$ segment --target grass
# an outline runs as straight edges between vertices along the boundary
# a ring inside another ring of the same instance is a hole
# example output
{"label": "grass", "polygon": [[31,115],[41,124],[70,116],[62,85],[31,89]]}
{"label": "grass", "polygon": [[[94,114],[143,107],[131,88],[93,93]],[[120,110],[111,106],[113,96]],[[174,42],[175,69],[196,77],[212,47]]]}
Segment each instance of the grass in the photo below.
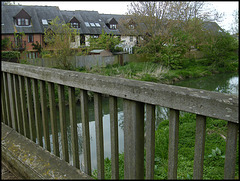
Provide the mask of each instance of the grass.
{"label": "grass", "polygon": [[[226,142],[225,138],[227,133],[227,121],[216,119],[211,118],[207,118],[206,131],[205,147],[204,162],[204,166],[203,179],[223,179],[224,167],[224,161]],[[185,114],[181,114],[179,122],[179,134],[178,157],[178,170],[177,179],[192,179],[193,177],[194,150],[195,140],[196,114],[186,113]],[[164,119],[159,125],[155,133],[155,160],[154,179],[167,179],[168,165],[168,147],[169,121]],[[119,171],[120,179],[124,179],[124,153],[119,155]],[[111,179],[111,161],[107,158],[105,161],[105,179]],[[239,142],[237,145],[237,157],[235,177],[237,180],[239,177]],[[94,173],[96,178],[96,170]]]}
{"label": "grass", "polygon": [[238,61],[234,61],[232,60],[227,63],[225,63],[224,68],[214,65],[210,64],[207,59],[201,59],[197,60],[193,59],[187,59],[183,61],[182,68],[173,70],[163,66],[159,63],[149,62],[133,62],[125,63],[123,67],[117,64],[113,65],[108,65],[105,67],[99,67],[97,66],[90,69],[86,69],[82,68],[76,69],[76,71],[98,74],[108,76],[120,77],[129,79],[133,79],[143,81],[157,82],[158,83],[172,84],[173,82],[189,78],[194,78],[206,76],[211,75],[217,73],[230,72],[234,72],[238,71]]}

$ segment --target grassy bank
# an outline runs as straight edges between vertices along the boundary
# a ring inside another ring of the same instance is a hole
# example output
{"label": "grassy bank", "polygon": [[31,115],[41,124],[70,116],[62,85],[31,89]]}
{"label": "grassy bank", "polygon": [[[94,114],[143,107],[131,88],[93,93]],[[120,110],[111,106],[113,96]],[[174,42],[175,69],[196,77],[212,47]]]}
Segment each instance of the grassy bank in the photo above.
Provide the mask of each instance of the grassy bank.
{"label": "grassy bank", "polygon": [[[227,121],[220,120],[211,118],[207,118],[206,133],[205,151],[204,158],[204,172],[203,179],[223,179],[224,169],[224,163],[226,144],[227,125]],[[178,173],[177,175],[178,179],[193,179],[194,148],[195,144],[196,114],[186,113],[181,113],[179,127],[179,134],[178,157]],[[154,179],[167,179],[168,161],[168,152],[169,130],[169,122],[170,121],[166,120],[161,122],[157,129],[155,133],[155,160]],[[120,179],[124,179],[124,153],[119,155],[119,171]],[[111,179],[111,161],[107,158],[105,161],[105,179]],[[237,145],[237,154],[236,171],[235,178],[238,179],[239,177],[239,142]],[[94,172],[96,177],[96,170],[95,172]]]}
{"label": "grassy bank", "polygon": [[150,62],[133,62],[125,63],[123,67],[117,64],[113,65],[109,65],[105,67],[94,67],[90,69],[86,69],[80,68],[75,70],[77,71],[98,74],[108,76],[112,76],[138,80],[143,81],[157,82],[159,83],[172,84],[173,82],[189,78],[195,78],[210,75],[217,73],[235,72],[238,71],[238,60],[231,60],[227,61],[222,65],[218,65],[210,64],[207,59],[186,59],[182,61],[181,68],[177,69],[170,69],[165,67],[158,63]]}

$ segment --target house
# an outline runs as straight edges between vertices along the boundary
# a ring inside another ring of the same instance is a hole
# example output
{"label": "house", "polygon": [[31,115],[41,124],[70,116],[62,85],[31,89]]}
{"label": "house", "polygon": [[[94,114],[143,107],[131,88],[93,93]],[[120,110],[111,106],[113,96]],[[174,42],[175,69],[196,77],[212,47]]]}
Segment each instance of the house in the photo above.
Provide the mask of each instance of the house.
{"label": "house", "polygon": [[6,38],[10,38],[11,45],[10,50],[16,50],[21,51],[28,50],[28,58],[33,58],[38,57],[39,53],[33,49],[32,43],[38,42],[42,47],[46,46],[43,40],[44,30],[53,19],[57,16],[63,21],[62,15],[58,7],[52,6],[32,6],[10,5],[2,5],[1,18],[1,37],[2,39]]}

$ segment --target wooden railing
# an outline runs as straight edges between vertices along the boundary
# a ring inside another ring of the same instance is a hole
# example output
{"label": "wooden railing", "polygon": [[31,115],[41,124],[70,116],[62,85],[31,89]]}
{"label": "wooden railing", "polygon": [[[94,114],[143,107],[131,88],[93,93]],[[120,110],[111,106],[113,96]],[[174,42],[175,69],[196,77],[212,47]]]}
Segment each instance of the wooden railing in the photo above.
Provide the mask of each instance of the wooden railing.
{"label": "wooden railing", "polygon": [[[103,132],[102,109],[102,98],[101,94],[109,95],[111,138],[112,179],[119,179],[118,146],[118,137],[117,98],[123,98],[124,124],[124,179],[140,179],[144,178],[144,173],[146,179],[153,179],[154,173],[155,123],[155,106],[158,105],[164,107],[170,108],[169,127],[168,179],[176,179],[177,175],[179,126],[179,110],[196,114],[196,134],[193,179],[203,179],[203,165],[206,127],[206,117],[211,117],[221,119],[228,121],[228,125],[224,172],[224,179],[233,179],[235,175],[237,140],[239,122],[238,113],[238,96],[230,95],[207,91],[139,81],[109,77],[91,74],[48,68],[6,62],[2,62],[1,83],[1,95],[2,119],[5,124],[13,128],[21,134],[32,140],[43,147],[42,137],[44,137],[45,149],[51,151],[50,144],[47,110],[47,98],[46,83],[48,87],[48,95],[50,111],[50,118],[52,131],[53,151],[55,155],[59,157],[59,147],[57,130],[56,111],[56,104],[54,87],[57,86],[58,92],[60,116],[61,140],[63,158],[67,163],[69,160],[65,113],[65,101],[64,90],[66,86],[68,90],[70,114],[71,137],[71,141],[73,156],[73,166],[79,169],[79,158],[75,95],[75,88],[80,89],[81,97],[81,113],[83,137],[84,172],[91,176],[91,162],[89,128],[88,109],[88,98],[87,91],[94,91],[94,112],[96,125],[97,163],[97,177],[104,180],[104,153]],[[144,107],[146,105],[146,174],[144,172]],[[41,125],[43,128],[43,136],[41,129]]]}

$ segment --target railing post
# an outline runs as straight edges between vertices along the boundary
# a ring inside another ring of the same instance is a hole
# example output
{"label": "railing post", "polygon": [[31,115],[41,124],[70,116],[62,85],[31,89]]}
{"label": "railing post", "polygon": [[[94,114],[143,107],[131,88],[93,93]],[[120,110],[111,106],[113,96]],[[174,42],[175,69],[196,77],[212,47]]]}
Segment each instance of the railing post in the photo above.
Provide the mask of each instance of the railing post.
{"label": "railing post", "polygon": [[66,118],[65,101],[64,86],[59,84],[58,87],[59,104],[59,117],[60,121],[61,137],[62,150],[63,158],[66,162],[69,162],[68,144],[67,135],[67,125]]}
{"label": "railing post", "polygon": [[154,105],[146,104],[146,179],[154,179],[154,166],[155,148],[155,107]]}
{"label": "railing post", "polygon": [[7,73],[4,72],[3,75],[4,88],[6,101],[6,105],[7,117],[8,121],[6,122],[8,122],[8,126],[11,127],[12,127],[12,120],[10,107],[9,92],[8,84]]}
{"label": "railing post", "polygon": [[124,111],[124,179],[143,179],[144,177],[144,104],[140,102],[132,101],[124,99],[124,103],[123,107]]}
{"label": "railing post", "polygon": [[109,104],[110,120],[111,138],[111,159],[112,175],[112,179],[119,179],[119,155],[118,138],[118,122],[117,105],[117,97],[110,96],[109,99]]}
{"label": "railing post", "polygon": [[11,113],[12,119],[12,123],[13,127],[17,132],[18,130],[17,118],[16,113],[16,105],[15,100],[14,89],[13,78],[13,74],[8,73],[9,90],[9,96]]}
{"label": "railing post", "polygon": [[50,109],[50,116],[51,122],[52,134],[53,150],[54,154],[59,157],[60,156],[59,151],[58,133],[57,121],[56,112],[55,93],[54,84],[55,83],[50,82],[48,82],[49,99]]}
{"label": "railing post", "polygon": [[204,155],[205,143],[206,125],[206,116],[196,115],[196,128],[195,145],[194,161],[193,174],[193,179],[203,179],[203,167]]}
{"label": "railing post", "polygon": [[97,168],[98,172],[97,177],[99,179],[104,179],[104,150],[103,135],[102,110],[102,95],[98,93],[94,93],[94,110],[95,120],[96,138],[97,158]]}
{"label": "railing post", "polygon": [[227,137],[226,146],[225,160],[224,171],[224,179],[234,179],[235,177],[235,173],[236,157],[237,141],[238,129],[239,125],[235,123],[229,122],[228,123]]}
{"label": "railing post", "polygon": [[90,138],[89,127],[88,104],[88,100],[87,91],[85,90],[81,90],[80,95],[81,93],[81,110],[82,126],[83,144],[84,163],[84,172],[88,174],[89,175],[91,175],[91,161],[90,144]]}
{"label": "railing post", "polygon": [[169,127],[169,142],[168,159],[168,179],[177,179],[177,172],[178,154],[178,149],[179,131],[179,112],[178,110],[170,109]]}
{"label": "railing post", "polygon": [[4,85],[3,72],[1,72],[1,100],[2,108],[1,106],[2,112],[2,120],[7,126],[7,115],[6,100],[6,95],[5,97],[6,93],[5,95]]}
{"label": "railing post", "polygon": [[79,169],[80,168],[79,159],[78,141],[77,127],[76,112],[75,92],[75,88],[73,87],[68,87],[69,99],[69,114],[70,118],[71,134],[72,149],[73,161],[73,166]]}

